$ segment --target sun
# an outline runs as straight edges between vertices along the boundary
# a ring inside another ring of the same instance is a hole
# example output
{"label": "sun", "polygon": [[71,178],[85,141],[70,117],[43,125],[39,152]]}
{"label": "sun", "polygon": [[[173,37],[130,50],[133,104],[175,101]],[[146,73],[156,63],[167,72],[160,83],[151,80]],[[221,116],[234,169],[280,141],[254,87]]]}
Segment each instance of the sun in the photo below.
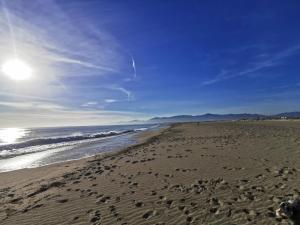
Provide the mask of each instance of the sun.
{"label": "sun", "polygon": [[11,79],[16,81],[27,80],[31,78],[32,76],[32,69],[26,62],[22,60],[17,58],[12,58],[14,59],[10,59],[3,63],[1,69],[4,75],[5,75]]}

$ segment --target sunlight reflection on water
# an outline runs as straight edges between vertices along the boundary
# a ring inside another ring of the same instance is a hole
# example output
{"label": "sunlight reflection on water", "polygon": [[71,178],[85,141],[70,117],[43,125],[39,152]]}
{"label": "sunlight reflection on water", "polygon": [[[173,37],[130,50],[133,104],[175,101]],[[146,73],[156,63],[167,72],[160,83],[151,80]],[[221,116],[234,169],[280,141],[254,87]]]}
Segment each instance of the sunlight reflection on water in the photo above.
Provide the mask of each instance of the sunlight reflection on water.
{"label": "sunlight reflection on water", "polygon": [[48,151],[44,152],[40,152],[33,154],[25,155],[17,156],[19,157],[5,159],[0,161],[0,172],[9,171],[26,168],[34,167],[39,165],[39,160],[46,158],[53,153],[49,152],[51,151]]}
{"label": "sunlight reflection on water", "polygon": [[28,132],[26,129],[22,128],[2,128],[4,129],[0,129],[0,143],[3,144],[9,144],[14,143],[19,139],[25,136]]}

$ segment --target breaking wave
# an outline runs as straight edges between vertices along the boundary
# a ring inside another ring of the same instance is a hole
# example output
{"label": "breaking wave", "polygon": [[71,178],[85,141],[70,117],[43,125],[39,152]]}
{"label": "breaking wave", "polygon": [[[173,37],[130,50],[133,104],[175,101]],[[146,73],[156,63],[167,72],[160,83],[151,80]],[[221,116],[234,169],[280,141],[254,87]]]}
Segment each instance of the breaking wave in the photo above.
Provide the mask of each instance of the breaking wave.
{"label": "breaking wave", "polygon": [[0,147],[0,154],[1,156],[1,151],[5,151],[14,150],[22,148],[24,148],[36,146],[47,145],[63,143],[93,139],[101,138],[119,135],[129,133],[138,132],[146,129],[140,128],[138,129],[129,130],[121,131],[113,131],[103,132],[85,135],[79,134],[74,134],[70,136],[57,137],[49,138],[43,138],[33,139],[26,141],[17,143],[2,145]]}

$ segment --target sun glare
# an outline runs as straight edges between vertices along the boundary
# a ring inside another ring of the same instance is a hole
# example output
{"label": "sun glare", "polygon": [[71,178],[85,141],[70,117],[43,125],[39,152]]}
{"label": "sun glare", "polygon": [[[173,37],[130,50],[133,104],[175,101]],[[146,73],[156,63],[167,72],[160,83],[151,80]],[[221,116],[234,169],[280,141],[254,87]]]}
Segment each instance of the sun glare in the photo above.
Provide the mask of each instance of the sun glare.
{"label": "sun glare", "polygon": [[2,128],[4,129],[0,129],[0,143],[9,144],[16,142],[19,139],[23,137],[28,133],[25,129],[21,128]]}
{"label": "sun glare", "polygon": [[15,58],[7,61],[3,64],[1,69],[4,75],[5,75],[11,79],[14,80],[18,81],[23,80],[29,80],[32,75],[32,68],[25,62],[24,61],[17,58]]}

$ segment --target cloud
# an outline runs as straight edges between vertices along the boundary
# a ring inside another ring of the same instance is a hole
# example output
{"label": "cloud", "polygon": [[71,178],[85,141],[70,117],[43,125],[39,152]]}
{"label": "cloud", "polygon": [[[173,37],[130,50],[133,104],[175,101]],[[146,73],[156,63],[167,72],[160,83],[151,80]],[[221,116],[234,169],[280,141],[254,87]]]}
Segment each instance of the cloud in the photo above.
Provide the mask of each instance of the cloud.
{"label": "cloud", "polygon": [[144,118],[147,116],[140,114],[138,114],[122,112],[122,113],[110,111],[61,111],[55,114],[48,111],[38,111],[40,112],[33,111],[29,113],[25,113],[19,112],[13,111],[15,112],[0,112],[0,127],[33,127],[72,126],[102,125],[117,124],[121,122],[127,122],[137,118]]}
{"label": "cloud", "polygon": [[134,96],[133,96],[132,92],[127,89],[123,87],[115,86],[109,86],[108,89],[115,90],[119,91],[123,93],[127,96],[127,99],[125,100],[130,101],[134,100]]}
{"label": "cloud", "polygon": [[[109,100],[113,100],[114,102],[119,101],[117,102],[127,101],[131,101],[136,100],[132,91],[126,88],[116,85],[90,85],[86,87],[84,86],[80,86],[76,87],[82,92],[86,92],[85,93],[90,91],[92,93],[96,92],[98,90],[102,90],[98,92],[100,92],[104,95],[113,96],[113,97],[108,98],[105,100],[104,98],[104,101]],[[124,97],[120,96],[121,93],[123,96],[124,94],[126,98],[124,100]],[[119,95],[117,95],[116,97],[116,92],[119,93]]]}
{"label": "cloud", "polygon": [[91,102],[87,102],[81,105],[81,106],[86,107],[94,106],[98,105],[98,102],[94,101],[89,101]]}
{"label": "cloud", "polygon": [[[17,57],[27,62],[32,68],[34,72],[32,79],[25,82],[14,82],[3,76],[0,70],[0,126],[19,123],[25,126],[40,125],[63,125],[63,120],[70,125],[78,123],[97,124],[128,120],[136,118],[137,112],[107,111],[101,110],[99,103],[109,103],[125,101],[132,101],[134,97],[132,92],[122,86],[123,79],[112,81],[116,84],[112,88],[111,81],[115,75],[127,77],[133,67],[135,79],[136,75],[136,67],[134,57],[131,58],[131,65],[128,61],[128,54],[109,30],[109,26],[100,19],[95,21],[89,11],[84,10],[82,6],[87,6],[93,3],[75,4],[69,3],[62,5],[54,0],[48,0],[44,2],[38,1],[32,4],[19,0],[10,1],[2,0],[0,4],[0,64],[10,58]],[[91,80],[102,84],[102,90],[91,87],[95,84]],[[97,102],[88,99],[94,99],[97,95]],[[96,17],[101,18],[101,13]]]}
{"label": "cloud", "polygon": [[49,54],[48,59],[49,59],[55,62],[63,63],[68,64],[73,64],[84,67],[92,69],[95,69],[101,71],[113,72],[117,72],[119,71],[114,68],[105,66],[97,65],[92,64],[94,63],[89,62],[81,61],[77,59],[74,59],[62,56],[50,55]]}
{"label": "cloud", "polygon": [[122,87],[119,87],[115,89],[118,90],[126,94],[127,96],[128,101],[130,101],[132,99],[132,95],[131,91],[128,90]]}
{"label": "cloud", "polygon": [[137,112],[117,111],[94,109],[79,109],[71,107],[62,106],[62,105],[50,102],[24,101],[16,101],[12,102],[4,101],[0,101],[0,127],[21,127],[54,126],[89,125],[116,124],[120,122],[127,122],[137,118],[148,118],[147,114]]}
{"label": "cloud", "polygon": [[[116,40],[101,24],[96,24],[95,21],[89,21],[89,16],[83,10],[69,6],[62,11],[56,1],[50,0],[45,3],[37,2],[34,4],[27,4],[19,0],[14,1],[2,1],[2,14],[0,8],[0,61],[16,55],[23,58],[33,66],[36,73],[43,73],[43,79],[59,80],[61,77],[80,76],[93,76],[108,75],[121,71],[125,64],[126,55]],[[76,19],[71,20],[67,15],[71,13],[76,14]],[[50,15],[45,20],[45,15]]]}
{"label": "cloud", "polygon": [[118,101],[115,99],[105,99],[105,102],[108,103],[113,103]]}
{"label": "cloud", "polygon": [[296,45],[294,46],[272,55],[267,59],[254,63],[253,62],[253,66],[245,68],[239,71],[228,70],[224,70],[214,78],[209,80],[204,81],[203,80],[202,85],[209,85],[217,83],[226,80],[238,77],[241,77],[250,75],[259,71],[267,68],[271,68],[277,66],[285,59],[299,53],[300,47],[300,45]]}
{"label": "cloud", "polygon": [[13,93],[3,92],[0,91],[0,96],[17,98],[20,99],[29,99],[42,100],[49,101],[53,99],[48,98],[44,98],[39,96],[35,96],[22,94]]}
{"label": "cloud", "polygon": [[25,101],[10,101],[0,101],[0,106],[4,106],[12,108],[22,109],[33,110],[41,109],[52,110],[59,110],[66,109],[66,107],[53,103],[47,102],[43,102],[31,101],[33,102]]}

